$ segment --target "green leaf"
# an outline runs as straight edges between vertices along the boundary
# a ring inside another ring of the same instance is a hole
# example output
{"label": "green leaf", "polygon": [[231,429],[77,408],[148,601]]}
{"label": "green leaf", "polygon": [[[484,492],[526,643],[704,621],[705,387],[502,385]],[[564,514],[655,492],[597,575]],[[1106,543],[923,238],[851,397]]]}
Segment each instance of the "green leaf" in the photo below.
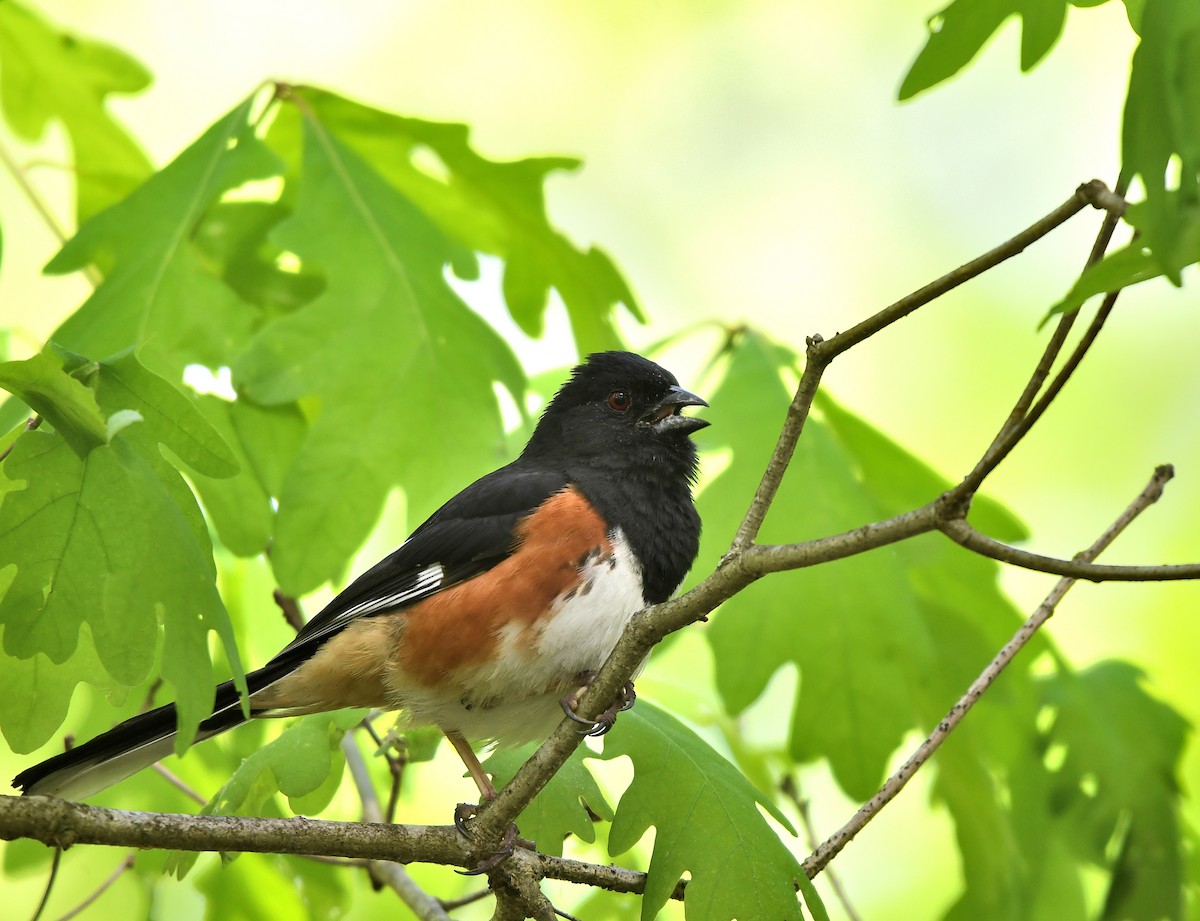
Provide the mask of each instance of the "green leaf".
{"label": "green leaf", "polygon": [[151,173],[151,166],[143,152],[106,110],[106,97],[113,93],[138,93],[150,84],[150,75],[139,63],[111,46],[59,32],[24,6],[12,1],[0,3],[0,104],[6,119],[17,135],[32,142],[41,138],[50,120],[61,120],[72,145],[77,189],[76,219],[79,224],[126,196]]}
{"label": "green leaf", "polygon": [[301,717],[272,741],[247,758],[230,779],[203,809],[202,814],[229,815],[246,815],[258,812],[269,795],[279,792],[295,801],[321,790],[332,773],[340,773],[344,760],[340,748],[341,738],[366,715],[363,710],[345,710]]}
{"label": "green leaf", "polygon": [[[1149,696],[1141,685],[1141,673],[1128,663],[1107,660],[1077,675],[1059,673],[1045,682],[1046,701],[1058,711],[1047,742],[1065,747],[1066,757],[1053,779],[1053,798],[1080,855],[1110,869],[1112,874],[1102,918],[1147,920],[1182,917],[1181,895],[1184,871],[1178,799],[1178,771],[1189,726],[1176,710]],[[1108,857],[1115,842],[1116,859]]]}
{"label": "green leaf", "polygon": [[289,312],[317,296],[324,287],[324,278],[304,265],[297,271],[282,268],[280,264],[284,251],[270,241],[269,234],[276,225],[291,214],[291,207],[283,201],[240,200],[220,201],[207,211],[195,235],[195,242],[209,270],[222,280],[246,302],[263,308],[268,316]]}
{"label": "green leaf", "polygon": [[610,258],[598,248],[580,249],[549,224],[545,209],[544,183],[551,172],[578,169],[580,162],[570,158],[534,158],[502,163],[483,158],[470,146],[468,126],[407,118],[375,110],[330,93],[307,88],[300,91],[326,129],[370,163],[393,186],[437,224],[448,236],[470,249],[504,259],[503,293],[513,320],[530,336],[541,336],[551,288],[563,297],[579,353],[618,347],[622,344],[614,323],[617,305],[623,305],[638,320],[644,319],[633,295]]}
{"label": "green leaf", "polygon": [[[193,484],[224,546],[240,556],[254,556],[265,551],[269,543],[273,527],[274,515],[270,496],[247,455],[232,417],[241,401],[233,403],[211,395],[196,397],[196,407],[230,447],[240,467],[239,473],[231,478],[216,479],[200,476],[193,478]],[[278,446],[281,453],[286,449],[282,444]]]}
{"label": "green leaf", "polygon": [[[790,734],[791,753],[798,761],[827,757],[839,782],[852,797],[865,799],[877,790],[891,752],[918,721],[916,693],[924,686],[935,659],[933,647],[905,572],[893,551],[888,549],[777,576],[756,583],[723,605],[707,632],[716,661],[718,690],[731,713],[740,712],[762,693],[775,671],[790,661],[800,666],[801,682]],[[712,541],[702,546],[701,572],[714,564],[754,490],[790,401],[779,375],[787,356],[757,334],[747,333],[732,354],[721,388],[711,398],[712,438],[720,437],[733,451],[733,462],[698,498],[700,513]],[[858,480],[856,459],[845,451],[818,420],[810,419],[759,539],[764,543],[791,542],[844,531],[882,517],[878,505]]]}
{"label": "green leaf", "polygon": [[97,404],[95,394],[86,385],[70,375],[51,354],[44,352],[23,361],[11,361],[0,364],[0,386],[19,397],[47,420],[81,458],[94,448],[107,442],[108,438],[105,419]]}
{"label": "green leaf", "polygon": [[21,706],[0,707],[0,729],[13,752],[22,754],[32,752],[46,742],[64,721],[76,684],[86,682],[100,688],[112,687],[113,681],[98,659],[88,631],[85,626],[74,651],[64,662],[57,664],[41,653],[22,659],[0,654],[0,699],[23,702]]}
{"label": "green leaf", "polygon": [[[196,528],[197,513],[190,492],[163,460],[157,468],[122,435],[79,459],[57,435],[38,431],[24,433],[3,465],[8,478],[26,481],[25,489],[7,493],[0,508],[0,558],[17,565],[16,577],[0,604],[5,653],[25,660],[43,652],[53,663],[64,663],[77,651],[81,627],[87,622],[99,661],[116,682],[127,687],[144,680],[153,664],[159,638],[159,617],[164,622],[162,675],[176,688],[182,747],[212,707],[212,675],[205,634],[216,629],[237,672],[240,668],[228,619],[215,588],[212,558],[206,535]],[[190,500],[193,518],[180,502]]]}
{"label": "green leaf", "polygon": [[1109,254],[1101,261],[1089,267],[1082,273],[1068,293],[1048,311],[1043,323],[1055,315],[1075,311],[1093,296],[1117,291],[1134,284],[1161,276],[1163,272],[1154,254],[1146,247],[1136,242]]}
{"label": "green leaf", "polygon": [[230,421],[248,461],[259,481],[271,496],[278,498],[289,469],[306,436],[308,423],[295,402],[262,407],[243,395],[229,407]]}
{"label": "green leaf", "polygon": [[[892,746],[906,730],[933,727],[1020,623],[1020,616],[999,590],[997,565],[966,552],[934,533],[850,560],[765,580],[721,608],[706,635],[713,645],[719,692],[735,713],[761,694],[775,669],[790,661],[800,667],[800,691],[791,734],[791,754],[800,759],[828,757],[839,782],[857,799],[875,793]],[[1038,703],[1028,674],[1029,664],[1047,645],[1039,640],[1015,663],[938,754],[936,791],[955,819],[967,887],[950,917],[1031,917],[1049,894],[1077,883],[1077,874],[1044,881],[1037,857],[1051,849],[1047,803],[1029,793],[1011,807],[993,772],[1015,776],[1028,757]],[[822,393],[762,533],[763,542],[786,542],[833,533],[916,508],[945,491],[950,481]],[[700,496],[701,514],[716,543],[701,549],[715,561],[737,523],[775,439],[789,397],[779,378],[795,358],[752,332],[737,344],[720,390],[712,397],[710,438],[723,437],[734,455],[723,475]],[[1024,527],[1000,505],[980,498],[971,514],[979,525],[1012,541],[1026,536]]]}
{"label": "green leaf", "polygon": [[63,346],[81,354],[109,356],[136,346],[141,363],[170,380],[178,381],[186,365],[195,363],[214,368],[230,364],[233,355],[247,341],[257,314],[206,269],[191,237],[206,208],[226,190],[279,173],[280,163],[255,137],[247,121],[253,100],[249,98],[210,128],[203,136],[128,198],[84,224],[46,268],[51,273],[69,272],[91,264],[109,267],[104,281],[52,337]]}
{"label": "green leaf", "polygon": [[1067,0],[955,0],[928,20],[929,34],[926,43],[905,77],[899,92],[899,99],[907,99],[952,77],[968,64],[1010,16],[1020,16],[1022,20],[1021,70],[1029,71],[1050,51],[1060,35],[1065,21]]}
{"label": "green leaf", "polygon": [[192,468],[208,477],[227,478],[238,472],[240,465],[228,443],[183,392],[141,364],[131,350],[100,363],[96,379],[97,395],[102,405],[136,410],[140,414],[150,437],[169,448]]}
{"label": "green leaf", "polygon": [[[644,700],[636,708],[622,716],[614,730],[605,737],[603,759],[627,756],[633,761],[634,779],[619,802],[609,839],[610,851],[615,857],[632,847],[652,825],[656,831],[641,913],[642,920],[655,917],[684,873],[692,874],[684,897],[687,921],[728,921],[733,918],[800,919],[802,915],[795,889],[804,876],[798,862],[759,812],[759,806],[786,824],[784,817],[730,764],[687,727]],[[810,889],[805,895],[809,911],[817,918],[827,917],[819,900]]]}
{"label": "green leaf", "polygon": [[[855,457],[862,470],[862,482],[886,515],[898,515],[924,504],[950,488],[953,484],[918,458],[865,421],[840,405],[827,392],[819,391],[813,404],[839,440]],[[1011,511],[986,495],[977,495],[972,504],[971,513],[974,525],[998,539],[1010,542],[1025,541],[1030,535],[1028,529]],[[989,568],[998,573],[999,567],[989,563]]]}
{"label": "green leaf", "polygon": [[[305,811],[296,814],[314,814],[328,805],[341,779],[344,762],[340,744],[345,732],[362,720],[366,710],[344,710],[305,716],[295,721],[275,739],[244,759],[230,778],[200,811],[201,815],[259,815],[269,798],[280,792],[289,798],[294,809],[303,805]],[[182,879],[193,866],[199,854],[188,852],[175,852],[168,861],[166,870]]]}
{"label": "green leaf", "polygon": [[[1122,165],[1125,175],[1141,177],[1147,195],[1141,210],[1129,218],[1141,232],[1141,243],[1152,252],[1158,271],[1179,286],[1181,268],[1198,260],[1196,224],[1200,223],[1200,93],[1200,7],[1191,0],[1157,0],[1146,5],[1137,23],[1140,41],[1133,57],[1122,130]],[[1178,171],[1178,188],[1170,189],[1167,184],[1173,161]]]}
{"label": "green leaf", "polygon": [[404,487],[412,521],[427,516],[455,489],[505,460],[503,431],[492,383],[499,382],[520,399],[524,384],[520,367],[502,339],[454,295],[442,274],[454,248],[429,221],[320,125],[306,123],[303,173],[295,213],[274,235],[278,244],[326,270],[327,288],[315,301],[267,325],[233,367],[236,386],[259,404],[273,405],[315,396],[320,410],[281,486],[272,562],[284,591],[297,596],[336,576],[372,526],[390,487]]}
{"label": "green leaf", "polygon": [[[612,821],[614,813],[583,761],[588,755],[586,748],[580,747],[519,816],[517,822],[523,836],[534,841],[540,853],[562,856],[564,838],[571,833],[588,844],[596,841],[594,824],[589,809],[603,820]],[[537,746],[495,751],[484,763],[485,769],[494,775],[497,789],[508,783],[522,764],[533,754]]]}

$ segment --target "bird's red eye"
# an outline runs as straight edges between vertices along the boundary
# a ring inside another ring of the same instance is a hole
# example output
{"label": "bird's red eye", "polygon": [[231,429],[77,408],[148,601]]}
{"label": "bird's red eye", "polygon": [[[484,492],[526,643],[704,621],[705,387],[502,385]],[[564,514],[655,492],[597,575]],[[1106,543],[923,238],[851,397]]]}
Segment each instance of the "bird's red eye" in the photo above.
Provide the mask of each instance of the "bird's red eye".
{"label": "bird's red eye", "polygon": [[628,410],[631,404],[631,398],[627,391],[620,390],[611,392],[607,399],[608,406],[615,411],[620,412],[624,412]]}

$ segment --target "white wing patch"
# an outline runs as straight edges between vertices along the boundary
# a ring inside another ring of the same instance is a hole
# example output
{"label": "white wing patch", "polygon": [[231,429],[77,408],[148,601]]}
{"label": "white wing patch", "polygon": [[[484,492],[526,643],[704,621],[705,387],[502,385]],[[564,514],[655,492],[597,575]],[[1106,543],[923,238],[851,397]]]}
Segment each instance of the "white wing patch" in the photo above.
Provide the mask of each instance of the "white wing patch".
{"label": "white wing patch", "polygon": [[333,623],[341,623],[360,616],[369,616],[377,612],[394,609],[412,600],[429,596],[438,590],[444,577],[444,570],[441,564],[435,563],[420,571],[410,585],[403,589],[385,596],[368,598],[341,613]]}

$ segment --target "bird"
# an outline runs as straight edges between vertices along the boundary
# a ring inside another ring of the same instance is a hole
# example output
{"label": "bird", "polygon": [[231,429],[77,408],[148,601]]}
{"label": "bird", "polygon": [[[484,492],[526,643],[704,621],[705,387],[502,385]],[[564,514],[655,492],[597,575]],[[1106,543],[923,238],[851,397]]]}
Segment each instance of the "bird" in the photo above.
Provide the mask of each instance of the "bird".
{"label": "bird", "polygon": [[[390,554],[356,578],[301,629],[268,664],[247,674],[248,716],[232,680],[217,686],[212,714],[201,722],[195,741],[211,738],[253,718],[285,717],[355,707],[400,711],[408,726],[437,725],[457,751],[485,802],[497,794],[470,743],[512,746],[546,738],[566,715],[584,724],[583,733],[602,734],[635,699],[631,684],[597,720],[585,720],[572,712],[579,694],[610,654],[631,617],[646,606],[667,600],[678,589],[698,552],[701,524],[693,499],[699,456],[691,436],[709,423],[681,410],[709,405],[659,365],[633,352],[610,351],[591,354],[573,370],[544,410],[518,458],[472,483],[440,507]],[[172,753],[177,723],[174,703],[135,716],[102,734],[27,769],[12,780],[23,793],[83,800]]]}

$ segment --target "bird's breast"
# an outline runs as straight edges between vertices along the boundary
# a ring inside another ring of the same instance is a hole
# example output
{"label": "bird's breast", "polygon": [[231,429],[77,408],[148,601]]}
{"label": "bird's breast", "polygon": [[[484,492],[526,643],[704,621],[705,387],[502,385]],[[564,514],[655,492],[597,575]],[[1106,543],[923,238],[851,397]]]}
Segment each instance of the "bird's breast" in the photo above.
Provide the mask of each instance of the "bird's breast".
{"label": "bird's breast", "polygon": [[[606,534],[590,548],[570,561],[570,579],[552,584],[553,594],[537,596],[538,616],[526,610],[489,622],[485,616],[470,627],[476,643],[448,662],[443,649],[431,650],[423,667],[415,667],[409,635],[418,622],[411,616],[405,630],[406,662],[390,674],[397,704],[407,709],[414,723],[434,723],[476,739],[487,738],[516,743],[545,736],[562,717],[558,699],[578,686],[581,674],[598,669],[607,659],[632,615],[644,606],[640,565],[620,530]],[[428,668],[431,658],[444,662],[436,675]]]}
{"label": "bird's breast", "polygon": [[[641,568],[625,536],[618,528],[609,537],[609,551],[590,555],[579,569],[579,584],[556,598],[547,618],[535,625],[531,660],[550,674],[570,676],[599,668],[611,653],[630,618],[644,606]],[[515,644],[511,651],[519,656],[524,651]]]}

